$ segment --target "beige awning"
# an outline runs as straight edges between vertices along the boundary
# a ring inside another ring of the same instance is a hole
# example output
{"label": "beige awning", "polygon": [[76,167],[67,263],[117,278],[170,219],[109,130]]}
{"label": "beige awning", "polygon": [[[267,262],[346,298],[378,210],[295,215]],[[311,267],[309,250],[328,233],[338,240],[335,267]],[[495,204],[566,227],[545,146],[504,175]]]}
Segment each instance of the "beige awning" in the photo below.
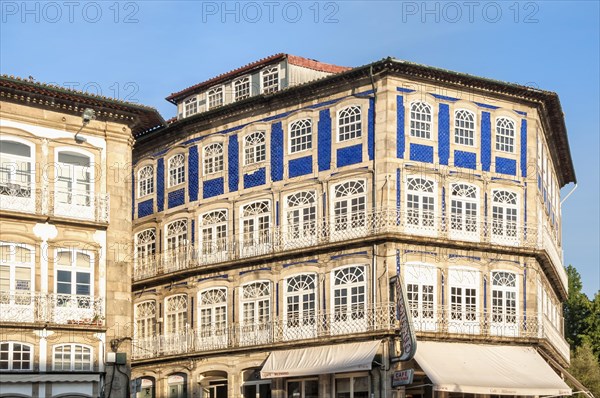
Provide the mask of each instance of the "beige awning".
{"label": "beige awning", "polygon": [[494,345],[481,345],[475,344],[419,341],[415,358],[419,365],[431,380],[436,391],[457,392],[479,394],[510,395],[571,395],[571,390],[559,376],[555,373],[541,356],[531,347]]}
{"label": "beige awning", "polygon": [[290,377],[369,370],[371,370],[373,360],[381,341],[370,341],[345,344],[322,346],[291,350],[271,352],[261,371],[261,378]]}

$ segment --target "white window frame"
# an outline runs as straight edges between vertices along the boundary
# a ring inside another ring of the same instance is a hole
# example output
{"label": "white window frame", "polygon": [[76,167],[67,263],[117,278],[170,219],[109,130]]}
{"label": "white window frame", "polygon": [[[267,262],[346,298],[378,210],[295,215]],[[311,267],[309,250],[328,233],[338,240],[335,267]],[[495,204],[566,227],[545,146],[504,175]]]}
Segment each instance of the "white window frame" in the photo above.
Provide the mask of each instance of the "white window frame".
{"label": "white window frame", "polygon": [[[516,130],[516,123],[513,119],[504,116],[496,117],[495,130],[495,147],[496,151],[513,154],[515,151],[517,143]],[[508,126],[512,125],[512,129]]]}
{"label": "white window frame", "polygon": [[208,144],[204,146],[202,150],[203,158],[203,173],[206,177],[206,175],[217,174],[223,172],[224,168],[224,144],[221,142],[214,142]]}
{"label": "white window frame", "polygon": [[474,147],[476,143],[475,141],[477,124],[476,126],[476,113],[467,109],[456,109],[454,113],[454,144]]}
{"label": "white window frame", "polygon": [[[271,230],[273,226],[271,201],[267,199],[261,199],[247,203],[240,206],[240,224],[241,232],[240,234],[241,256],[249,256],[265,254],[270,251],[272,241]],[[267,211],[258,213],[259,207]]]}
{"label": "white window frame", "polygon": [[185,154],[179,153],[172,156],[168,159],[168,188],[171,188],[180,185],[184,184],[186,181],[186,159]]}
{"label": "white window frame", "polygon": [[[339,379],[349,379],[350,391],[346,393],[348,394],[347,398],[355,398],[355,393],[354,389],[355,385],[354,380],[358,378],[367,378],[367,397],[371,397],[371,376],[367,373],[361,373],[359,374],[349,374],[341,375],[343,374],[336,375],[334,381],[333,385],[334,393],[333,398],[337,398],[338,396],[337,385],[336,381]],[[365,391],[360,391],[363,393]]]}
{"label": "white window frame", "polygon": [[228,324],[228,289],[225,287],[217,286],[201,290],[198,294],[198,326],[197,335],[199,343],[206,349],[227,348]]}
{"label": "white window frame", "polygon": [[154,165],[145,165],[138,170],[138,198],[140,198],[154,194]]}
{"label": "white window frame", "polygon": [[425,101],[415,101],[410,104],[409,113],[409,131],[411,137],[419,138],[428,140],[432,139],[433,115],[433,107]]}
{"label": "white window frame", "polygon": [[[95,308],[94,301],[95,279],[95,255],[92,251],[75,248],[63,248],[59,247],[54,250],[54,288],[56,293],[57,301],[55,309],[55,315],[57,320],[66,321],[73,319],[78,320],[91,319],[98,314]],[[78,294],[78,285],[86,286],[85,283],[78,282],[78,274],[88,274],[89,278],[88,288],[90,294]],[[77,257],[78,253],[89,257],[89,267],[82,267],[77,264]],[[69,265],[63,264],[59,264],[60,258],[59,253],[69,253]],[[70,289],[70,293],[59,293],[59,283],[68,283]],[[58,272],[70,272],[70,281],[59,281]]]}
{"label": "white window frame", "polygon": [[[35,290],[35,247],[21,243],[0,241],[0,247],[7,247],[8,258],[0,257],[0,267],[8,271],[7,278],[8,276],[8,291],[0,288],[0,305],[3,307],[0,313],[0,320],[5,321],[33,322],[34,318],[34,307],[33,294]],[[29,289],[18,289],[17,268],[24,269],[28,269],[29,285]],[[27,250],[29,253],[29,261],[20,261],[24,259],[17,257],[17,248],[21,250]]]}
{"label": "white window frame", "polygon": [[[306,378],[300,378],[302,379],[295,378],[291,379],[289,378],[285,380],[286,386],[285,391],[288,397],[292,396],[295,398],[306,398],[306,382],[312,382],[316,383],[317,389],[319,392],[319,382],[318,378],[314,377],[308,377]],[[290,390],[290,383],[298,383],[301,391],[297,391],[291,392]],[[301,395],[296,395],[297,392]]]}
{"label": "white window frame", "polygon": [[[68,343],[66,344],[60,344],[53,346],[52,355],[52,367],[54,371],[90,371],[93,367],[93,348],[87,345],[72,343]],[[66,348],[69,347],[69,351],[62,354],[61,366],[58,366],[57,357],[57,350]],[[79,362],[75,360],[81,355],[82,360]],[[82,359],[86,357],[90,358],[86,363]],[[80,364],[80,368],[78,368],[78,364]]]}
{"label": "white window frame", "polygon": [[176,294],[165,297],[164,302],[164,333],[167,335],[178,335],[187,332],[188,328],[188,323],[189,299],[187,294],[182,293],[180,294]]}
{"label": "white window frame", "polygon": [[[280,91],[280,87],[281,83],[280,75],[279,64],[271,65],[266,67],[262,69],[260,73],[261,93],[264,94],[269,94],[274,93]],[[269,77],[274,74],[278,75],[276,76],[276,86],[273,82],[267,86],[265,83],[265,79]],[[270,87],[275,87],[274,89]]]}
{"label": "white window frame", "polygon": [[[56,169],[56,178],[54,188],[55,201],[54,199],[55,213],[62,216],[90,219],[94,219],[95,189],[95,170],[94,155],[90,152],[71,147],[60,147],[55,149]],[[70,154],[87,158],[89,162],[89,166],[84,166],[60,162],[59,157],[61,153]],[[66,177],[60,175],[63,169],[68,169],[70,175]],[[81,190],[77,189],[72,189],[79,184],[85,185],[85,189]],[[77,179],[78,175],[84,175],[87,174],[87,179],[81,180]],[[62,183],[66,183],[67,187],[61,187]]]}
{"label": "white window frame", "polygon": [[240,286],[240,318],[242,330],[240,338],[240,344],[245,345],[250,345],[265,344],[271,341],[271,317],[272,283],[267,280],[259,280],[247,283]]}
{"label": "white window frame", "polygon": [[337,119],[338,127],[337,142],[344,142],[362,138],[362,107],[358,105],[349,105],[337,111]]}
{"label": "white window frame", "polygon": [[[490,333],[493,335],[515,337],[519,335],[520,324],[519,319],[519,275],[515,272],[504,270],[492,270],[490,274]],[[496,284],[497,277],[502,278],[499,274],[510,275],[514,280],[514,286],[502,285]]]}
{"label": "white window frame", "polygon": [[364,236],[367,232],[367,207],[368,203],[367,194],[367,183],[366,179],[354,179],[340,182],[332,185],[330,194],[332,199],[331,203],[330,222],[330,231],[331,237],[335,240]]}
{"label": "white window frame", "polygon": [[198,113],[198,98],[196,94],[192,96],[185,99],[183,105],[184,117],[188,117]]}
{"label": "white window frame", "polygon": [[437,268],[431,264],[414,262],[404,264],[404,280],[407,298],[407,306],[412,315],[413,323],[416,331],[434,331],[438,330],[438,318],[437,299],[438,275]]}
{"label": "white window frame", "polygon": [[298,274],[292,275],[284,279],[283,290],[284,288],[284,297],[283,301],[284,309],[284,339],[289,340],[296,340],[316,337],[318,321],[317,317],[318,305],[318,277],[316,273],[307,273]]}
{"label": "white window frame", "polygon": [[448,272],[448,318],[449,322],[448,329],[450,333],[469,334],[479,334],[481,330],[480,325],[481,320],[480,313],[480,272],[474,268],[462,267],[449,267]]}
{"label": "white window frame", "polygon": [[243,150],[244,158],[244,165],[247,166],[261,163],[266,161],[266,131],[255,131],[248,134],[244,137],[244,152]]}
{"label": "white window frame", "polygon": [[[18,341],[0,341],[0,352],[7,353],[8,359],[5,361],[0,361],[0,363],[4,362],[8,364],[5,368],[0,365],[0,371],[27,371],[33,369],[34,355],[34,345]],[[2,350],[2,345],[8,345],[7,349],[6,351]],[[20,350],[15,350],[15,345],[21,345]],[[29,359],[23,359],[24,355],[28,355]],[[23,367],[23,363],[28,363],[28,367]],[[23,348],[28,348],[28,350],[23,350]],[[20,366],[15,366],[16,364],[20,364]]]}
{"label": "white window frame", "polygon": [[[3,153],[0,157],[6,159],[5,163],[0,165],[0,208],[4,209],[31,212],[35,211],[35,199],[34,195],[35,183],[36,148],[34,144],[26,140],[4,134],[0,139],[0,147],[2,142],[12,142],[29,147],[29,157],[25,156]],[[22,170],[18,165],[22,165],[27,162],[29,170]],[[6,173],[7,179],[3,178]]]}
{"label": "white window frame", "polygon": [[[225,103],[224,89],[222,85],[220,86],[211,87],[207,92],[206,95],[207,100],[206,101],[207,110],[215,109],[223,106]],[[215,99],[220,97],[220,102],[215,101]]]}
{"label": "white window frame", "polygon": [[[248,98],[252,95],[251,88],[251,76],[247,75],[239,78],[233,81],[233,94],[235,102],[243,100]],[[247,85],[247,87],[242,87],[242,85]]]}
{"label": "white window frame", "polygon": [[227,209],[215,209],[201,214],[198,221],[199,231],[199,238],[200,252],[204,260],[208,262],[216,261],[221,258],[226,259],[228,244],[228,213]]}
{"label": "white window frame", "polygon": [[[183,250],[187,247],[190,242],[189,237],[190,232],[189,227],[189,223],[188,219],[181,218],[173,220],[165,225],[164,230],[164,247],[166,252]],[[176,232],[175,228],[179,228]]]}
{"label": "white window frame", "polygon": [[431,236],[437,235],[438,215],[438,211],[437,184],[434,179],[428,177],[416,175],[412,175],[407,177],[405,193],[406,207],[406,213],[405,226],[407,230],[415,234]]}
{"label": "white window frame", "polygon": [[331,334],[348,334],[362,332],[367,329],[369,301],[368,280],[368,267],[364,264],[352,264],[333,269],[331,272],[331,312],[330,316]]}
{"label": "white window frame", "polygon": [[312,190],[308,190],[291,193],[285,196],[284,207],[284,217],[283,222],[284,240],[286,247],[300,247],[309,245],[315,243],[318,235],[317,224],[318,215],[317,214],[317,205],[318,197],[316,191]]}
{"label": "white window frame", "polygon": [[473,184],[461,183],[451,183],[449,189],[449,199],[448,203],[449,209],[448,214],[450,215],[448,223],[450,235],[454,239],[473,241],[480,241],[480,188]]}
{"label": "white window frame", "polygon": [[[514,245],[518,243],[520,230],[519,225],[519,204],[520,196],[517,192],[507,189],[493,189],[491,197],[491,239],[492,243],[499,244]],[[514,199],[514,204],[508,202]],[[497,201],[498,197],[502,201]]]}
{"label": "white window frame", "polygon": [[311,151],[313,147],[313,122],[311,118],[302,118],[289,123],[288,128],[289,133],[288,136],[288,154],[294,154],[309,151]]}
{"label": "white window frame", "polygon": [[135,328],[136,340],[150,340],[155,336],[157,329],[156,327],[157,307],[155,300],[146,300],[135,304],[134,309]]}

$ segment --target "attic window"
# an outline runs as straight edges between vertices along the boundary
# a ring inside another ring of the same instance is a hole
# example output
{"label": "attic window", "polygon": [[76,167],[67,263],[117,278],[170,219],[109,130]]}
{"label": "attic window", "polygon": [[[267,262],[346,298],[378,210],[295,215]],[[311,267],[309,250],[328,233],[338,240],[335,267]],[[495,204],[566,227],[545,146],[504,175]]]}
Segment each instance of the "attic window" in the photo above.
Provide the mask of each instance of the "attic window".
{"label": "attic window", "polygon": [[262,93],[266,94],[275,92],[279,90],[279,81],[278,66],[277,65],[263,69],[262,74]]}
{"label": "attic window", "polygon": [[185,117],[190,116],[196,114],[198,110],[197,104],[197,100],[196,95],[185,100],[184,104],[185,110]]}
{"label": "attic window", "polygon": [[248,75],[237,80],[233,83],[234,89],[234,100],[239,101],[250,97],[250,79]]}
{"label": "attic window", "polygon": [[221,87],[217,87],[208,91],[208,109],[211,109],[219,107],[223,105],[223,88]]}

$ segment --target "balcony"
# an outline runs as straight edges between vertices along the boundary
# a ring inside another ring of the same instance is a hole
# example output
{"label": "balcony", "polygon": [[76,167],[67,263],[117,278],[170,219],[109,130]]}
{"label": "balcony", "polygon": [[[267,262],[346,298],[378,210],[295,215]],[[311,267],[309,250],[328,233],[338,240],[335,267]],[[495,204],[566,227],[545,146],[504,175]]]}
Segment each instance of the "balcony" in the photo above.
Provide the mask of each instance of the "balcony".
{"label": "balcony", "polygon": [[33,323],[74,324],[104,326],[104,298],[98,298],[82,295],[52,294],[36,292],[28,293],[9,291],[1,291],[0,296],[0,322]]}
{"label": "balcony", "polygon": [[[526,224],[520,224],[460,217],[436,217],[432,214],[417,215],[400,212],[395,209],[385,209],[377,211],[346,215],[320,223],[313,222],[291,227],[278,226],[250,234],[239,234],[202,243],[200,247],[189,245],[134,260],[134,282],[173,272],[192,269],[224,262],[286,252],[294,249],[316,247],[321,245],[391,233],[413,238],[418,235],[429,238],[514,247],[520,247],[538,250],[546,250],[553,259],[558,273],[567,277],[555,243],[551,238],[538,240],[538,229],[530,227]],[[561,275],[561,280],[566,284],[566,280]]]}
{"label": "balcony", "polygon": [[0,185],[0,210],[17,212],[40,216],[52,216],[83,220],[102,223],[107,223],[109,220],[109,195],[104,193],[100,194],[95,194],[85,191],[68,191],[41,189],[32,189],[13,184]]}
{"label": "balcony", "polygon": [[275,318],[268,322],[251,324],[245,323],[235,323],[220,327],[212,325],[201,330],[188,328],[178,333],[161,335],[144,338],[134,338],[132,343],[134,360],[191,353],[202,353],[285,343],[293,343],[305,340],[322,339],[359,333],[381,332],[393,334],[399,326],[396,316],[396,305],[392,302],[375,307],[367,308],[362,307],[353,311],[335,314],[323,313],[318,312],[294,319]]}

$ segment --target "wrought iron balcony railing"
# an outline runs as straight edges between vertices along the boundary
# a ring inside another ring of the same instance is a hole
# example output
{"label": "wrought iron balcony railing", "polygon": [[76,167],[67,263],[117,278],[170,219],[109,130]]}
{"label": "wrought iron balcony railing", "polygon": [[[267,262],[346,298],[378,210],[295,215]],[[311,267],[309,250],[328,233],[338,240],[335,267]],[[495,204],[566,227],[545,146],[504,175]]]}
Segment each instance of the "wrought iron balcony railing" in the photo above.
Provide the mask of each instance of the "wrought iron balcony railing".
{"label": "wrought iron balcony railing", "polygon": [[199,246],[190,245],[182,246],[176,249],[135,259],[134,270],[134,280],[141,280],[176,271],[240,259],[271,254],[336,242],[357,239],[384,233],[395,233],[461,241],[547,250],[562,281],[566,285],[566,272],[562,264],[562,259],[554,241],[543,231],[534,226],[496,219],[492,220],[454,215],[449,216],[437,216],[432,213],[399,212],[395,209],[383,209],[372,212],[354,213],[332,218],[324,222],[311,221],[300,224],[276,226],[250,233],[230,235],[226,238],[212,239],[204,242],[201,236]]}
{"label": "wrought iron balcony railing", "polygon": [[188,326],[183,330],[173,333],[144,337],[137,337],[133,339],[133,359],[140,359],[182,354],[194,352],[198,353],[280,343],[291,342],[345,335],[383,331],[393,332],[399,326],[396,317],[396,308],[394,303],[388,303],[373,307],[358,307],[352,311],[331,314],[317,312],[304,314],[300,317],[292,318],[275,318],[265,322],[249,323],[229,323],[221,325],[212,324],[199,329],[194,329]]}
{"label": "wrought iron balcony railing", "polygon": [[71,324],[93,325],[100,326],[104,325],[104,298],[81,295],[55,294],[51,293],[3,291],[0,294],[0,322],[38,323]]}
{"label": "wrought iron balcony railing", "polygon": [[0,185],[0,210],[12,211],[30,214],[49,216],[55,216],[85,220],[105,223],[109,221],[109,195],[105,193],[99,194],[92,194],[90,191],[60,190],[51,191],[47,189],[32,189],[28,187],[18,186],[14,184]]}

